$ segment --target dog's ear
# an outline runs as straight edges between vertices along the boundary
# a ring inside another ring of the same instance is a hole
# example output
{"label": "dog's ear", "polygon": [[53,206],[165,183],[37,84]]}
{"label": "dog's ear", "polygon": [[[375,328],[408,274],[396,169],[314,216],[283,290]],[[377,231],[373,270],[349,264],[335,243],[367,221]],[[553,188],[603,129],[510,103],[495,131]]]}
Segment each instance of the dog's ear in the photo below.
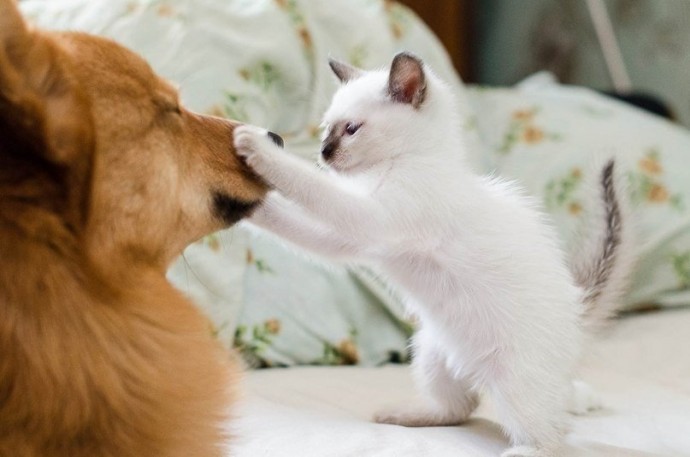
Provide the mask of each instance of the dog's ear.
{"label": "dog's ear", "polygon": [[0,0],[0,38],[3,42],[7,42],[9,40],[17,40],[28,35],[27,25],[21,16],[16,5],[16,0]]}
{"label": "dog's ear", "polygon": [[342,83],[346,83],[361,76],[363,73],[363,71],[359,69],[346,63],[335,60],[336,59],[329,58],[329,65],[334,73]]}
{"label": "dog's ear", "polygon": [[388,87],[389,96],[396,102],[407,104],[411,104],[414,108],[418,108],[425,99],[426,91],[426,83],[423,62],[418,58],[410,53],[403,52],[396,55],[392,63],[389,76]]}
{"label": "dog's ear", "polygon": [[4,101],[11,102],[18,98],[17,92],[21,90],[23,83],[18,66],[21,61],[26,60],[27,51],[30,46],[30,34],[28,27],[18,10],[14,0],[0,0],[0,95]]}
{"label": "dog's ear", "polygon": [[87,100],[73,74],[69,60],[51,40],[30,28],[21,15],[14,0],[0,0],[0,147],[14,154],[36,154],[53,163],[67,165],[84,154],[92,145],[93,126]]}

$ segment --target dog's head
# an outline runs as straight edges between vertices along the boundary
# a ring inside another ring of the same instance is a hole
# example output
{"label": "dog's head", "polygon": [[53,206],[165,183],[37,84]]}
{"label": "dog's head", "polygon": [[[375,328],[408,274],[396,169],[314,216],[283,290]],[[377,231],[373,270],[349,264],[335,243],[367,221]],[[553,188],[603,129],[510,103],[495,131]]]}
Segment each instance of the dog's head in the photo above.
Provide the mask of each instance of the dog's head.
{"label": "dog's head", "polygon": [[154,73],[142,58],[109,40],[81,33],[55,33],[32,29],[21,17],[13,0],[0,0],[0,199],[26,211],[36,210],[57,220],[69,231],[82,238],[84,246],[95,256],[124,256],[130,260],[149,262],[164,267],[189,243],[205,234],[231,224],[250,213],[266,192],[266,187],[236,155],[233,146],[233,130],[239,123],[189,112],[181,105],[176,89]]}

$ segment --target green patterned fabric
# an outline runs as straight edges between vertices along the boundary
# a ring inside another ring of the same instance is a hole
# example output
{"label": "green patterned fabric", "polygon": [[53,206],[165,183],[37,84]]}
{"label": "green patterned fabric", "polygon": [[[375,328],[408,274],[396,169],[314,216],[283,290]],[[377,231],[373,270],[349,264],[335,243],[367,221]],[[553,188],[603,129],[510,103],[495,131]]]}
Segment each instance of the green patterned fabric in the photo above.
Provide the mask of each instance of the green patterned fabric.
{"label": "green patterned fabric", "polygon": [[593,165],[614,156],[628,184],[628,196],[633,208],[631,218],[638,232],[640,258],[625,305],[629,308],[690,304],[690,133],[685,129],[660,118],[583,88],[563,86],[551,83],[541,77],[534,77],[514,89],[473,88],[468,94],[477,117],[477,128],[488,149],[486,170],[495,169],[500,175],[519,180],[531,194],[540,197],[559,230],[565,243],[572,249],[574,231],[586,209],[585,183],[592,180],[598,171]]}

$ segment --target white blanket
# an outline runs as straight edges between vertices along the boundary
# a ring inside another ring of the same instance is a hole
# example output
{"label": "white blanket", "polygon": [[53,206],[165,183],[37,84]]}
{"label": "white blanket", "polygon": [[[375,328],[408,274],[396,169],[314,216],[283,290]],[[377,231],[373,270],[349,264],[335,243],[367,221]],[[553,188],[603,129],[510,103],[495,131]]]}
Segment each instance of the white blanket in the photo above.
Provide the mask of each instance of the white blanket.
{"label": "white blanket", "polygon": [[[379,408],[416,402],[408,366],[388,366],[383,368],[319,367],[262,370],[250,373],[247,378],[248,394],[240,411],[241,417],[232,424],[235,437],[233,454],[237,457],[280,456],[320,457],[337,456],[426,457],[473,457],[496,456],[508,445],[486,400],[473,419],[463,427],[409,428],[371,423],[371,416]],[[563,457],[580,456],[632,457],[637,456],[690,456],[690,308],[627,317],[618,322],[607,337],[593,347],[581,376],[603,396],[605,409],[587,416],[574,417]]]}

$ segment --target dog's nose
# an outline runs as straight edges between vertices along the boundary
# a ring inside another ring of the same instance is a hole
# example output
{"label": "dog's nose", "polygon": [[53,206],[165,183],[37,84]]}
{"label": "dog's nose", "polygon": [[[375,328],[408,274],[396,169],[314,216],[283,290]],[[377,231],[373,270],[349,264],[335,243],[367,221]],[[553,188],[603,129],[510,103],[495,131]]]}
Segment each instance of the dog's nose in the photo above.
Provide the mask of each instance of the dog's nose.
{"label": "dog's nose", "polygon": [[267,134],[270,139],[277,145],[282,148],[284,147],[284,140],[277,134],[273,132],[269,131],[268,130]]}

